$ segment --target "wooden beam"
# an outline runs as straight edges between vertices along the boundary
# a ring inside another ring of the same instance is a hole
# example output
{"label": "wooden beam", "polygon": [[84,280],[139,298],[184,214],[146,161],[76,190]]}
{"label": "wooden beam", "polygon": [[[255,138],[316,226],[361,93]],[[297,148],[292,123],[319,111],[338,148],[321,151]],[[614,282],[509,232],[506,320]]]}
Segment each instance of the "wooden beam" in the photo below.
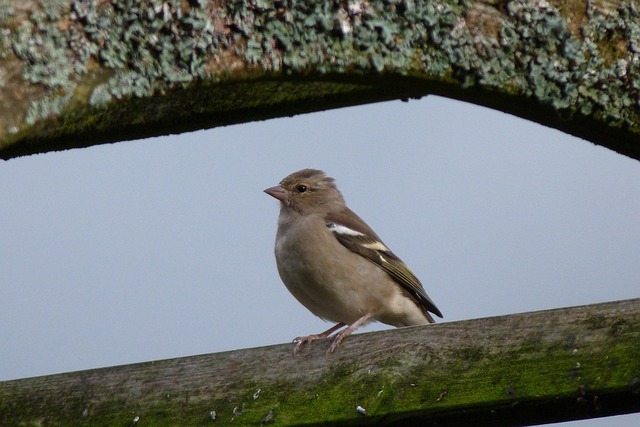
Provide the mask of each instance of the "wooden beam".
{"label": "wooden beam", "polygon": [[328,343],[321,340],[294,357],[288,344],[0,382],[0,425],[94,426],[121,425],[293,425],[302,424],[343,425],[467,425],[516,426],[640,412],[640,299],[616,302],[359,334],[348,338],[334,354],[326,354]]}
{"label": "wooden beam", "polygon": [[640,31],[640,13],[634,2],[622,0],[529,0],[507,1],[480,0],[398,1],[343,1],[315,0],[296,2],[265,0],[125,0],[117,2],[93,0],[3,0],[0,7],[0,159],[24,155],[174,133],[393,99],[410,99],[435,94],[480,104],[550,126],[640,160],[640,48],[637,41]]}

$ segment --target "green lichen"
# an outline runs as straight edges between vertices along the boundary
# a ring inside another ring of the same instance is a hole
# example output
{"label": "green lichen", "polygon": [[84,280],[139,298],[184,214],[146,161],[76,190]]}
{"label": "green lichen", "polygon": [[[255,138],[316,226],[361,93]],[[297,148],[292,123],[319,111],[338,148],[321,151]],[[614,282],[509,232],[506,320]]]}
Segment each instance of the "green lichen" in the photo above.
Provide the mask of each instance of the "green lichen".
{"label": "green lichen", "polygon": [[[11,32],[6,26],[9,19],[13,16],[14,12],[12,5],[6,0],[2,0],[0,3],[0,59],[5,58],[10,53],[11,47]],[[2,82],[3,82],[2,75],[0,75],[0,87],[4,86]]]}
{"label": "green lichen", "polygon": [[[245,39],[245,49],[237,48],[236,53],[243,55],[246,61],[270,70],[305,74],[311,70],[323,74],[352,72],[374,73],[419,74],[443,81],[458,81],[463,87],[507,91],[526,96],[551,107],[565,119],[575,114],[594,115],[597,119],[617,127],[637,125],[640,103],[640,13],[635,2],[623,2],[615,13],[601,14],[590,3],[587,12],[589,19],[581,29],[582,39],[571,33],[560,10],[546,0],[511,1],[506,4],[507,19],[502,22],[496,39],[489,35],[472,34],[464,21],[471,4],[465,1],[423,2],[404,1],[382,2],[303,2],[292,4],[280,1],[252,1],[235,0],[229,7],[234,12],[227,14],[227,24]],[[625,47],[611,60],[606,60],[611,55],[600,48],[605,38],[618,40]]]}
{"label": "green lichen", "polygon": [[99,61],[107,68],[116,71],[113,77],[95,89],[90,98],[90,105],[104,105],[113,98],[122,99],[131,96],[142,97],[149,96],[158,91],[174,88],[204,77],[206,73],[206,58],[215,51],[221,36],[215,31],[205,8],[207,2],[198,2],[186,9],[180,0],[163,1],[153,0],[142,1],[131,0],[109,3],[99,7],[94,3],[74,2],[72,18],[81,25],[85,40],[96,50]]}
{"label": "green lichen", "polygon": [[23,79],[34,85],[44,88],[46,94],[38,99],[31,102],[27,109],[24,121],[29,125],[35,124],[39,120],[54,115],[60,114],[71,98],[75,86],[74,79],[74,60],[67,47],[68,43],[66,31],[59,29],[58,21],[62,15],[65,6],[64,2],[50,2],[42,1],[43,10],[32,12],[29,20],[25,21],[11,33],[8,28],[3,29],[4,33],[11,36],[11,47],[15,56],[23,61],[22,74]]}
{"label": "green lichen", "polygon": [[70,65],[70,59],[67,55],[67,41],[65,32],[59,29],[57,23],[60,7],[50,7],[43,11],[36,11],[31,14],[31,19],[22,23],[15,31],[12,42],[13,51],[18,58],[24,61],[23,78],[33,84],[40,84],[51,89],[67,88],[70,84],[70,78],[73,71]]}
{"label": "green lichen", "polygon": [[[113,77],[97,87],[89,97],[91,105],[105,105],[113,98],[120,99],[131,96],[143,97],[187,83],[205,76],[206,57],[214,52],[219,36],[214,30],[206,9],[207,2],[191,2],[187,8],[180,0],[161,1],[157,0],[115,2],[42,0],[41,10],[31,11],[29,18],[12,31],[4,27],[0,32],[0,58],[7,56],[9,39],[14,55],[25,63],[22,72],[24,80],[44,88],[44,95],[30,104],[24,122],[31,125],[44,118],[59,115],[73,98],[76,83],[87,72],[91,59],[113,71]],[[0,6],[0,20],[12,15],[11,6],[3,2]],[[69,20],[64,26],[59,23],[64,16]]]}
{"label": "green lichen", "polygon": [[[449,51],[464,49],[463,54],[464,83],[468,86],[477,85],[497,90],[507,87],[552,108],[565,118],[574,114],[591,115],[614,126],[631,126],[637,122],[640,93],[633,80],[624,77],[633,74],[638,76],[638,69],[630,70],[631,64],[639,62],[637,55],[618,59],[607,66],[598,47],[598,41],[603,33],[603,28],[617,33],[619,38],[632,46],[639,20],[634,16],[625,20],[610,15],[604,16],[591,11],[593,16],[582,28],[583,40],[576,38],[569,30],[559,10],[546,1],[515,1],[507,3],[506,12],[511,19],[504,21],[497,41],[487,37],[477,37],[474,42],[475,47],[462,45]],[[635,13],[630,6],[623,5],[618,13]],[[457,40],[468,40],[463,33]]]}
{"label": "green lichen", "polygon": [[26,114],[25,121],[27,124],[32,125],[38,121],[51,115],[56,115],[61,114],[65,107],[69,102],[71,98],[73,88],[69,88],[68,92],[59,96],[45,97],[39,100],[31,102]]}
{"label": "green lichen", "polygon": [[[227,13],[227,25],[246,38],[246,49],[237,49],[236,54],[243,55],[246,61],[277,71],[281,68],[290,73],[304,73],[310,70],[321,73],[339,73],[348,71],[397,73],[403,74],[419,65],[442,76],[449,68],[438,47],[448,36],[469,3],[464,1],[442,2],[436,3],[403,1],[395,2],[373,2],[355,1],[346,3],[321,1],[288,3],[277,1],[248,2],[237,0],[227,5],[232,12]],[[417,48],[430,47],[417,58]]]}
{"label": "green lichen", "polygon": [[[290,357],[290,346],[209,355],[5,382],[0,382],[0,425],[133,425],[133,419],[144,425],[262,425],[266,420],[281,425],[342,423],[391,424],[413,413],[413,422],[443,419],[442,424],[457,425],[456,419],[470,422],[482,419],[482,414],[491,415],[494,421],[482,424],[498,424],[506,419],[495,411],[515,409],[511,414],[527,420],[525,408],[544,413],[544,422],[560,421],[570,413],[575,417],[609,415],[622,408],[611,400],[635,399],[640,369],[637,316],[629,313],[619,315],[608,313],[602,318],[598,315],[583,320],[568,315],[559,331],[547,328],[542,313],[536,321],[546,331],[542,334],[533,323],[520,330],[518,325],[533,321],[520,318],[500,334],[477,324],[471,330],[460,324],[430,343],[409,334],[399,347],[388,348],[372,346],[372,353],[360,352],[343,355],[339,352],[326,357],[323,351],[315,354],[302,354],[286,363],[287,369],[298,374],[291,376],[264,361]],[[217,378],[208,367],[219,364],[226,371],[224,379]],[[382,334],[399,334],[403,331],[384,331],[367,336],[373,342]],[[367,410],[365,419],[355,410],[359,405]],[[460,335],[452,347],[446,337]],[[362,348],[366,336],[355,336]],[[611,327],[619,331],[614,334],[607,332]],[[599,401],[605,408],[600,413]]]}
{"label": "green lichen", "polygon": [[[537,108],[535,114],[553,114],[564,119],[588,119],[607,127],[640,133],[640,12],[636,2],[626,0],[605,15],[590,2],[579,13],[587,14],[570,28],[563,10],[547,0],[516,0],[504,3],[489,32],[473,27],[475,4],[468,0],[447,0],[436,2],[393,0],[380,2],[315,0],[303,2],[275,0],[186,1],[182,0],[128,0],[117,2],[90,0],[45,0],[18,23],[12,21],[14,12],[6,0],[0,0],[0,24],[11,21],[10,25],[0,25],[0,60],[20,60],[26,96],[20,99],[34,99],[12,123],[6,124],[17,141],[28,125],[38,125],[41,119],[67,115],[73,104],[94,106],[84,112],[92,123],[112,105],[123,99],[148,99],[144,105],[165,103],[161,97],[148,97],[196,87],[202,82],[214,83],[234,79],[306,77],[323,81],[357,79],[370,85],[381,75],[415,79],[413,96],[420,96],[437,86],[452,85],[476,93],[518,96]],[[8,77],[0,72],[0,89]],[[78,117],[60,119],[65,126]]]}

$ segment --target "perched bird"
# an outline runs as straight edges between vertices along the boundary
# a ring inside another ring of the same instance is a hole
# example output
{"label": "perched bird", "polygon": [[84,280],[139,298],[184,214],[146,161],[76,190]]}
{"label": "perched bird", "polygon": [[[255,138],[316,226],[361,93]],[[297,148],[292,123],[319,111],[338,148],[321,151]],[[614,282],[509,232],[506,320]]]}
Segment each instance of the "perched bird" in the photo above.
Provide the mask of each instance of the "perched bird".
{"label": "perched bird", "polygon": [[296,299],[318,317],[338,324],[319,334],[295,338],[294,354],[305,344],[328,336],[346,326],[333,337],[329,352],[333,352],[343,340],[360,326],[374,320],[398,327],[434,323],[430,312],[442,318],[441,312],[426,293],[421,283],[404,262],[393,253],[361,218],[348,208],[333,179],[320,170],[304,169],[285,177],[279,185],[263,190],[281,202],[275,246],[275,254],[278,271],[283,282]]}

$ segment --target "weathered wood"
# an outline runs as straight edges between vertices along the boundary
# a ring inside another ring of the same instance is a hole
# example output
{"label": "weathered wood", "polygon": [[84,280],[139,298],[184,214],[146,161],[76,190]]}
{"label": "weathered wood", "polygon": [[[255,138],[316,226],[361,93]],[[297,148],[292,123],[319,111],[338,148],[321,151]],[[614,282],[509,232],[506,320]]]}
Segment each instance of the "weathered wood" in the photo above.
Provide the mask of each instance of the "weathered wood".
{"label": "weathered wood", "polygon": [[[258,425],[270,423],[277,425],[315,424],[330,425],[374,424],[389,425],[471,425],[512,426],[640,412],[640,299],[623,301],[361,334],[350,337],[334,354],[326,354],[328,343],[322,340],[294,358],[288,344],[9,381],[0,383],[0,425],[92,425]],[[366,411],[366,416],[357,412],[358,405]]]}
{"label": "weathered wood", "polygon": [[514,114],[570,133],[640,160],[640,10],[634,0],[536,0],[344,1],[314,0],[294,2],[263,0],[126,0],[117,2],[96,0],[0,0],[0,158],[120,141],[392,99],[403,99],[434,94],[465,100]]}

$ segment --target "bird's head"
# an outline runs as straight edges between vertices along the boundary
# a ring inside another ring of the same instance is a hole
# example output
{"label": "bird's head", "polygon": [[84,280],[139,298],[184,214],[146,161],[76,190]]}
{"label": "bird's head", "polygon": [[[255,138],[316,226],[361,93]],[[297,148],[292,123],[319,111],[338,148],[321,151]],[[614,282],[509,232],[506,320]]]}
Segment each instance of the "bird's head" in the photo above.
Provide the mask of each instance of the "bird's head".
{"label": "bird's head", "polygon": [[314,213],[324,213],[337,210],[344,206],[344,200],[341,192],[337,189],[334,179],[327,176],[323,171],[314,169],[304,169],[293,173],[282,180],[279,185],[263,190],[268,194],[280,201],[282,207],[290,208],[301,214]]}

